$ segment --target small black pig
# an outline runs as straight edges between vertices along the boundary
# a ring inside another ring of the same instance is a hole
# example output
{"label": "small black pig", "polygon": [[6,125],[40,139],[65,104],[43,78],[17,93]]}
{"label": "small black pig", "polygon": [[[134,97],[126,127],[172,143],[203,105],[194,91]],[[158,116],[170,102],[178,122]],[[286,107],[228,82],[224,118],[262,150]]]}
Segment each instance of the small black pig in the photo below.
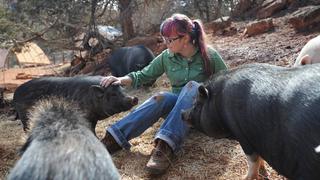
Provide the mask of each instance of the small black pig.
{"label": "small black pig", "polygon": [[116,77],[124,76],[131,72],[140,70],[142,69],[150,63],[155,57],[151,50],[146,47],[142,45],[135,45],[137,46],[122,47],[116,50],[112,53],[110,58],[108,60],[112,73],[113,76],[118,76]]}
{"label": "small black pig", "polygon": [[10,172],[7,180],[29,180],[33,179],[70,180],[89,180],[120,179],[118,171],[114,165],[111,157],[106,149],[91,130],[91,123],[88,119],[84,118],[84,113],[77,108],[76,104],[72,103],[60,98],[41,101],[35,106],[35,110],[32,111],[32,115],[30,119],[32,127],[30,135],[21,150],[21,157]]}
{"label": "small black pig", "polygon": [[106,88],[99,85],[102,76],[78,76],[76,77],[45,77],[31,80],[18,87],[14,93],[13,102],[18,118],[20,118],[23,125],[24,130],[28,130],[28,110],[39,100],[51,96],[55,96],[62,97],[68,100],[71,100],[79,104],[80,108],[86,113],[86,118],[90,120],[92,125],[92,129],[94,130],[97,122],[110,116],[117,113],[128,110],[138,103],[138,98],[125,95],[119,85],[113,85]]}
{"label": "small black pig", "polygon": [[199,92],[197,100],[192,108],[182,113],[182,118],[206,135],[219,138],[227,137],[236,139],[240,144],[248,159],[249,169],[246,179],[258,179],[258,170],[263,164],[263,159],[279,173],[290,179],[307,180],[315,180],[320,179],[320,156],[319,152],[320,138],[320,64],[308,65],[302,67],[292,68],[288,68],[264,64],[251,64],[242,66],[238,68],[224,72],[215,76],[203,86],[198,87]]}

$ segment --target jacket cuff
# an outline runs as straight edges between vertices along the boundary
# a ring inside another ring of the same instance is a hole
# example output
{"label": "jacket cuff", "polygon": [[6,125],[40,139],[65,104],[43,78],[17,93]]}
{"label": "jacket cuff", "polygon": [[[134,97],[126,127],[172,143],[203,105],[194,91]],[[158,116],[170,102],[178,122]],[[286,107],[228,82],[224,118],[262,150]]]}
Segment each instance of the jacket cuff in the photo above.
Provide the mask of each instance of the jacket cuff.
{"label": "jacket cuff", "polygon": [[132,80],[131,87],[135,88],[136,90],[138,88],[138,84],[137,77],[135,73],[136,72],[132,72],[126,75],[129,76]]}

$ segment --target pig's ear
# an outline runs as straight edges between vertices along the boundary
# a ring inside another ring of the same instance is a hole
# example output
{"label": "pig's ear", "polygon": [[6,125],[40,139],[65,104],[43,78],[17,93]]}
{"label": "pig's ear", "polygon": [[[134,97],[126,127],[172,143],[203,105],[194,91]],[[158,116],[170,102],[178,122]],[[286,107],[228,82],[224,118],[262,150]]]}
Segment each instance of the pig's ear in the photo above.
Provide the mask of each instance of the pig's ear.
{"label": "pig's ear", "polygon": [[209,93],[207,89],[202,85],[200,85],[198,89],[200,97],[207,98],[209,97]]}
{"label": "pig's ear", "polygon": [[302,57],[301,61],[301,65],[312,64],[311,59],[312,58],[308,55],[306,55]]}
{"label": "pig's ear", "polygon": [[102,98],[104,94],[104,90],[102,86],[96,85],[92,85],[90,88],[90,90],[94,96],[94,97],[98,98]]}

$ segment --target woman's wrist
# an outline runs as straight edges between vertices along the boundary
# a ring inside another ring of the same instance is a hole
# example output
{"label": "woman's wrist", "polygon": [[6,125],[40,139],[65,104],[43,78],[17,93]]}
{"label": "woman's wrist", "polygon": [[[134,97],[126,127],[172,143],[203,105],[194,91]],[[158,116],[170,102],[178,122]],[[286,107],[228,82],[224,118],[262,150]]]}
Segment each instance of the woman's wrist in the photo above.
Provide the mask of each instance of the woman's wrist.
{"label": "woman's wrist", "polygon": [[128,76],[125,76],[117,78],[119,79],[121,85],[130,86],[132,82],[132,79]]}

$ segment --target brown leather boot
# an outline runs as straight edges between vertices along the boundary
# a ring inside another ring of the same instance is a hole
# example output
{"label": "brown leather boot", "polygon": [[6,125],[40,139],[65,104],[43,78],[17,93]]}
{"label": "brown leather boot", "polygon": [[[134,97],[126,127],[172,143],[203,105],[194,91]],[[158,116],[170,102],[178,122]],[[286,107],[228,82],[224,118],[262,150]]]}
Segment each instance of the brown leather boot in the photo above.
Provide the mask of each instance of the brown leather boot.
{"label": "brown leather boot", "polygon": [[169,145],[164,141],[160,139],[160,141],[159,139],[156,146],[153,150],[150,158],[146,166],[146,169],[150,174],[155,175],[159,175],[165,173],[166,171],[169,167],[172,162],[174,155],[173,151]]}
{"label": "brown leather boot", "polygon": [[101,138],[101,141],[105,146],[109,152],[110,154],[111,155],[121,150],[122,148],[115,140],[112,135],[108,132],[106,132],[105,136],[102,140]]}

